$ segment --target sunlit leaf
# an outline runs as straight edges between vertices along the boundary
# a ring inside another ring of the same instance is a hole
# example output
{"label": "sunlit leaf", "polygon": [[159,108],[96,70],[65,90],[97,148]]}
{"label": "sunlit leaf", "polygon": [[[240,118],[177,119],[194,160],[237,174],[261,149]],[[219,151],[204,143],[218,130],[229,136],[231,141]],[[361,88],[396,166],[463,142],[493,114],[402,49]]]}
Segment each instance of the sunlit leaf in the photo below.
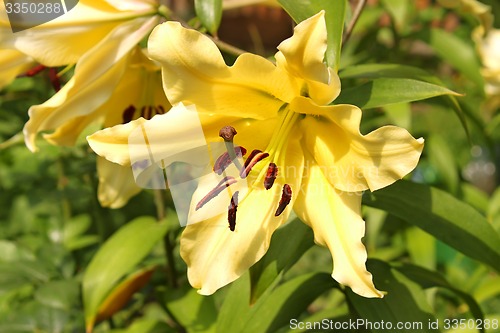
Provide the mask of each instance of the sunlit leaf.
{"label": "sunlit leaf", "polygon": [[281,272],[286,271],[314,244],[312,230],[298,219],[295,219],[284,227],[277,230],[273,235],[270,246],[265,256],[251,268],[250,273],[252,285],[251,302],[254,303],[277,278]]}
{"label": "sunlit leaf", "polygon": [[118,311],[122,309],[130,300],[135,292],[142,288],[150,279],[156,267],[149,267],[133,273],[120,283],[117,287],[113,289],[100,305],[96,318],[96,322],[107,319],[114,315]]}
{"label": "sunlit leaf", "polygon": [[86,270],[83,279],[83,295],[86,325],[88,331],[91,331],[100,306],[110,292],[116,287],[116,283],[135,266],[148,255],[155,244],[163,237],[167,230],[167,224],[163,222],[159,224],[154,218],[148,217],[141,217],[130,222],[120,229],[105,242],[93,258]]}
{"label": "sunlit leaf", "polygon": [[[247,317],[250,310],[250,273],[246,273],[230,285],[219,312],[216,327],[216,333],[235,332],[240,332],[244,329],[245,323],[245,318]],[[233,314],[239,314],[236,316]]]}
{"label": "sunlit leaf", "polygon": [[[352,66],[342,70],[339,74],[342,79],[356,78],[363,79],[379,79],[383,78],[406,79],[411,79],[428,83],[438,86],[438,91],[441,91],[446,99],[447,105],[456,113],[460,120],[464,129],[468,136],[468,128],[465,117],[464,112],[458,102],[456,96],[461,96],[454,92],[446,92],[446,90],[441,90],[440,88],[446,89],[443,82],[438,78],[419,68],[411,66],[399,64],[364,64],[360,65]],[[353,88],[353,93],[365,91],[367,87],[361,86]],[[404,85],[399,87],[394,91],[397,93],[406,87]],[[402,102],[409,102],[416,101],[416,99],[409,98]],[[426,97],[422,96],[418,100],[438,96],[438,95]],[[379,92],[387,95],[387,90]],[[368,91],[368,93],[375,95],[376,92]],[[394,103],[387,103],[383,106],[391,105]],[[431,85],[426,88],[432,90]],[[334,103],[339,103],[338,100]],[[399,97],[404,97],[404,93],[403,95]],[[352,104],[358,105],[353,102]],[[368,108],[366,105],[364,108]]]}
{"label": "sunlit leaf", "polygon": [[412,79],[388,78],[378,78],[370,81],[356,87],[343,89],[338,98],[333,102],[336,104],[352,104],[364,109],[380,107],[391,104],[416,101],[444,95],[452,95],[459,96],[459,94],[441,86],[425,82]]}
{"label": "sunlit leaf", "polygon": [[171,314],[175,317],[177,322],[189,332],[206,332],[206,333],[215,331],[215,322],[217,318],[218,311],[214,303],[214,298],[211,296],[204,296],[197,293],[196,290],[189,286],[184,286],[186,287],[173,290],[166,290],[164,299],[166,303],[166,307]]}

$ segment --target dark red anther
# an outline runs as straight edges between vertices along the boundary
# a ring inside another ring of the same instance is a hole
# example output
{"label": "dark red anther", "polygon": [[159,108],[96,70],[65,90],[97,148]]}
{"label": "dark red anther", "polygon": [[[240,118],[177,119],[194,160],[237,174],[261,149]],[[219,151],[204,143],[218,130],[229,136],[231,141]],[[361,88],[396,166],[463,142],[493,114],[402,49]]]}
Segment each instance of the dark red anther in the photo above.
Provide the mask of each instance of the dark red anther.
{"label": "dark red anther", "polygon": [[292,194],[292,192],[291,187],[287,184],[286,183],[283,187],[282,194],[278,207],[275,213],[275,216],[278,216],[282,214],[286,207],[290,202]]}
{"label": "dark red anther", "polygon": [[55,68],[49,68],[48,71],[48,75],[52,85],[55,91],[58,92],[61,88],[61,84],[60,79],[57,73],[57,69]]}
{"label": "dark red anther", "polygon": [[148,120],[152,118],[152,107],[150,106],[143,106],[142,105],[140,114],[143,118]]}
{"label": "dark red anther", "polygon": [[[213,170],[213,171],[219,175],[221,175],[226,168],[232,163],[231,159],[227,151],[223,153],[223,154],[219,156],[214,165]],[[246,154],[247,150],[244,148],[240,146],[235,146],[234,149],[235,155],[239,158],[240,158]]]}
{"label": "dark red anther", "polygon": [[221,191],[233,184],[237,182],[237,180],[233,177],[227,176],[222,179],[213,190],[212,190],[204,197],[200,200],[196,206],[195,210],[197,210],[201,208],[212,199],[216,197]]}
{"label": "dark red anther", "polygon": [[30,77],[34,76],[39,73],[43,71],[43,70],[47,68],[46,66],[40,64],[30,69],[25,73],[21,76],[26,76]]}
{"label": "dark red anther", "polygon": [[124,124],[128,123],[134,119],[134,115],[136,111],[136,109],[134,105],[130,105],[123,111],[122,116],[123,124]]}
{"label": "dark red anther", "polygon": [[163,106],[162,105],[158,105],[156,108],[156,113],[159,114],[165,114],[165,110]]}
{"label": "dark red anther", "polygon": [[264,181],[264,186],[266,190],[269,190],[273,185],[276,178],[278,174],[278,168],[276,164],[272,162],[269,165]]}
{"label": "dark red anther", "polygon": [[228,217],[229,229],[234,232],[236,224],[236,215],[238,204],[238,191],[236,191],[233,195],[231,199],[230,205],[228,207]]}
{"label": "dark red anther", "polygon": [[250,154],[244,164],[245,169],[251,161],[255,156],[257,154],[262,152],[261,150],[255,149],[250,153]]}
{"label": "dark red anther", "polygon": [[244,167],[240,172],[240,177],[242,178],[246,178],[250,172],[253,167],[260,161],[265,158],[269,156],[269,154],[268,153],[264,153],[259,150],[254,150],[249,156],[245,162]]}

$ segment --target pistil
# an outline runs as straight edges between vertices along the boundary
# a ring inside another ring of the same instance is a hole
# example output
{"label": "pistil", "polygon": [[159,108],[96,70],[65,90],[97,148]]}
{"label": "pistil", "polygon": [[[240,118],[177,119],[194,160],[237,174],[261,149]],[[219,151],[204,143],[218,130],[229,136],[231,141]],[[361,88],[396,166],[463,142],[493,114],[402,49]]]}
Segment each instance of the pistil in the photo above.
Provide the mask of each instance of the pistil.
{"label": "pistil", "polygon": [[224,126],[219,132],[219,136],[224,139],[224,141],[226,148],[228,154],[232,162],[233,162],[239,171],[243,168],[239,162],[235,153],[235,147],[234,149],[233,139],[237,132],[234,127],[230,126]]}

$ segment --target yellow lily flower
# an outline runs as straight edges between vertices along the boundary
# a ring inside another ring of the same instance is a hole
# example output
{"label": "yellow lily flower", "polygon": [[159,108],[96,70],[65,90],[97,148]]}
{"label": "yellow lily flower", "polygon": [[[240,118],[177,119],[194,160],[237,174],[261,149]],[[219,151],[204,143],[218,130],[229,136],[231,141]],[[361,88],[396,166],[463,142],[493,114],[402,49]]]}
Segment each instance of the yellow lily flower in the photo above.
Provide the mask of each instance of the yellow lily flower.
{"label": "yellow lily flower", "polygon": [[[196,31],[184,28],[178,23],[168,22],[156,27],[149,39],[149,56],[161,64],[164,89],[170,102],[196,106],[207,142],[221,142],[218,131],[227,124],[236,130],[235,143],[251,153],[239,169],[239,177],[226,176],[219,183],[202,181],[192,197],[191,214],[206,217],[202,222],[189,224],[184,230],[181,240],[181,255],[187,264],[189,282],[203,294],[210,294],[239,277],[266,253],[274,230],[287,221],[292,209],[307,224],[313,228],[316,242],[329,248],[334,262],[332,277],[358,294],[367,297],[383,297],[383,293],[376,289],[365,266],[367,254],[362,242],[365,227],[361,215],[361,191],[382,188],[405,176],[416,166],[423,147],[423,139],[414,139],[406,130],[392,126],[383,127],[366,135],[359,133],[361,110],[354,105],[329,105],[340,93],[340,81],[336,73],[323,63],[327,37],[323,11],[296,26],[293,36],[279,44],[275,65],[264,58],[251,54],[242,54],[232,66],[227,66],[217,47],[207,37]],[[146,122],[142,121],[101,131],[87,138],[93,150],[106,159],[127,165],[130,159],[127,143],[127,136]],[[162,136],[165,143],[190,129],[180,124],[172,135],[166,130],[148,134],[149,138]],[[170,147],[166,144],[155,148],[161,157]],[[228,208],[223,212],[217,212],[221,204]],[[213,169],[223,169],[218,160]],[[247,192],[235,194],[246,185]],[[148,122],[160,122],[162,115]],[[216,194],[228,190],[229,195]]]}
{"label": "yellow lily flower", "polygon": [[[57,145],[73,145],[83,131],[93,123],[100,122],[105,128],[129,122],[140,117],[148,119],[157,114],[162,114],[170,110],[170,105],[161,87],[161,75],[158,67],[145,56],[138,46],[128,55],[112,66],[107,75],[102,76],[85,87],[68,91],[68,86],[72,85],[71,81],[62,88],[60,92],[56,94],[44,104],[33,106],[30,110],[30,119],[25,127],[26,142],[34,143],[36,132],[40,130],[54,129],[53,133],[43,134],[46,140]],[[141,188],[135,184],[132,172],[129,167],[125,167],[108,161],[98,157],[97,166],[99,180],[98,199],[103,207],[118,208],[127,203],[130,198],[139,192]]]}
{"label": "yellow lily flower", "polygon": [[46,66],[53,67],[76,63],[84,54],[92,50],[100,55],[99,60],[94,64],[97,71],[119,59],[145,37],[159,21],[159,5],[157,1],[145,0],[80,0],[76,6],[65,14],[51,21],[35,27],[15,33],[11,31],[5,7],[2,1],[0,13],[0,49],[15,49],[31,57],[36,61]]}

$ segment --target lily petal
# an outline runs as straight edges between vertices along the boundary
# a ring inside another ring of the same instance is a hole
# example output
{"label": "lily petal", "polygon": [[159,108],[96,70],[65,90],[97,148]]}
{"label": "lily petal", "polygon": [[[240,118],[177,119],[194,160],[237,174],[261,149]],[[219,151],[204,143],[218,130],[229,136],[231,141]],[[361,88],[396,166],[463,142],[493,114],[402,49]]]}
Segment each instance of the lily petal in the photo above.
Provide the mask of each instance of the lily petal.
{"label": "lily petal", "polygon": [[[133,106],[139,109],[145,101],[156,107],[161,105],[166,112],[171,107],[162,90],[159,69],[137,48],[132,54],[120,80],[116,85],[109,99],[101,106],[91,113],[67,121],[61,126],[56,129],[53,133],[44,135],[44,138],[51,143],[59,145],[73,145],[75,141],[84,129],[90,124],[97,121],[103,121],[105,127],[110,127],[124,122],[123,113],[128,107]],[[102,80],[98,80],[93,83],[96,90],[109,88],[105,85],[109,82],[103,78]]]}
{"label": "lily petal", "polygon": [[274,116],[285,102],[290,100],[298,90],[283,72],[277,68],[269,61],[261,57],[250,54],[244,54],[239,57],[233,66],[228,67],[216,45],[207,37],[197,31],[184,28],[177,22],[166,22],[156,27],[149,38],[148,49],[152,59],[159,62],[162,68],[164,89],[169,100],[174,104],[181,102],[187,105],[195,104],[199,112],[246,118],[264,119]]}
{"label": "lily petal", "polygon": [[367,252],[361,240],[365,233],[365,224],[361,217],[361,193],[348,193],[337,190],[329,184],[320,167],[311,160],[309,164],[308,177],[304,179],[300,193],[294,205],[294,210],[301,219],[313,229],[316,243],[328,247],[332,255],[334,266],[332,277],[340,283],[348,286],[356,293],[365,297],[383,297],[383,293],[377,290],[373,284],[372,276],[366,269],[365,263],[367,258]]}
{"label": "lily petal", "polygon": [[[222,214],[199,223],[188,225],[183,232],[181,239],[181,255],[188,266],[188,279],[193,287],[200,288],[199,293],[203,295],[209,295],[238,278],[250,267],[263,257],[269,247],[271,237],[274,231],[286,221],[291,211],[289,207],[278,217],[274,216],[282,193],[282,186],[285,182],[289,184],[293,191],[300,188],[301,176],[303,165],[303,155],[297,138],[289,143],[288,152],[283,163],[296,167],[297,174],[291,173],[285,176],[285,172],[279,173],[274,186],[267,191],[262,188],[251,190],[246,197],[241,198],[237,209],[236,226],[234,233],[228,229],[228,213]],[[296,196],[292,192],[292,202],[288,206],[292,206]],[[209,203],[201,209],[210,209]]]}
{"label": "lily petal", "polygon": [[97,157],[97,170],[99,179],[98,194],[98,199],[101,205],[101,206],[115,209],[123,207],[128,202],[130,198],[141,192],[141,188],[135,184],[132,168],[112,163],[101,157]]}
{"label": "lily petal", "polygon": [[291,103],[290,107],[298,112],[320,116],[307,116],[301,121],[305,139],[305,145],[319,165],[324,166],[323,171],[330,184],[341,191],[352,192],[357,192],[369,189],[373,191],[387,186],[400,179],[413,170],[417,164],[423,148],[424,142],[422,138],[414,139],[405,129],[393,126],[385,126],[363,136],[359,131],[362,111],[354,105],[335,105],[322,107],[315,105],[305,98],[297,98]]}
{"label": "lily petal", "polygon": [[278,46],[279,52],[275,55],[278,67],[282,68],[292,76],[302,78],[305,82],[307,87],[305,93],[315,101],[318,105],[326,105],[333,101],[340,93],[340,81],[336,73],[332,73],[331,69],[328,68],[323,61],[327,46],[327,35],[324,10],[314,16],[301,22],[295,27],[293,36],[283,42]]}
{"label": "lily petal", "polygon": [[4,88],[7,85],[18,75],[28,70],[34,63],[33,59],[26,55],[16,50],[4,49],[6,50],[0,50],[0,89]]}

